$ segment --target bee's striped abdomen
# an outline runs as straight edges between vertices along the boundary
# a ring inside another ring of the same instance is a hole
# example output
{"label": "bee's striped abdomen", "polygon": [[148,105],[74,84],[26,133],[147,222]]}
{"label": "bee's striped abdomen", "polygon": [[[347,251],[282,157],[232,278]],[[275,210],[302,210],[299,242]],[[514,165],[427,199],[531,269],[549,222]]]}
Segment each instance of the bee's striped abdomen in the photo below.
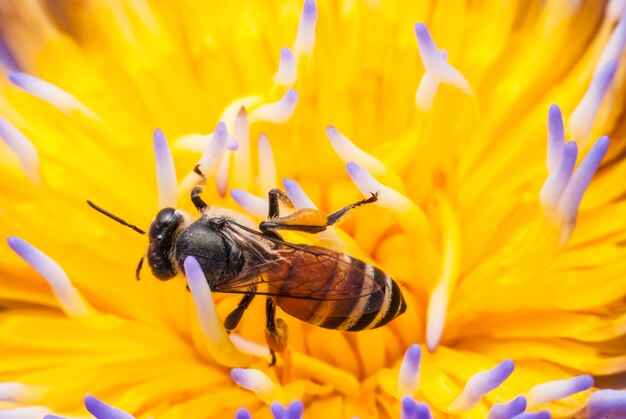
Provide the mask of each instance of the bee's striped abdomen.
{"label": "bee's striped abdomen", "polygon": [[[317,326],[332,329],[354,331],[377,328],[384,325],[405,311],[406,306],[398,285],[386,274],[378,268],[345,254],[324,249],[327,253],[324,258],[317,256],[313,262],[310,255],[305,252],[298,255],[290,254],[290,267],[281,273],[282,279],[277,284],[275,302],[288,314]],[[301,296],[302,299],[282,297],[286,295]],[[307,293],[317,297],[313,299],[306,299]]]}

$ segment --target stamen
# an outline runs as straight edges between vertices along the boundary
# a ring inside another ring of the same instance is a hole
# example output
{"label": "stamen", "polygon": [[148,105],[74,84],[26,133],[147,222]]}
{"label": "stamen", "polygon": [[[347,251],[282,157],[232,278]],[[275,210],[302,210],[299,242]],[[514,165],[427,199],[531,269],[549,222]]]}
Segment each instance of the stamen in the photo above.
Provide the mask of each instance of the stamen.
{"label": "stamen", "polygon": [[[208,178],[215,175],[223,159],[226,152],[226,145],[228,138],[228,133],[226,125],[224,122],[219,122],[213,135],[198,163],[203,174]],[[198,180],[198,175],[191,171],[183,180],[181,183],[180,190],[191,190]]]}
{"label": "stamen", "polygon": [[38,419],[43,417],[52,413],[52,412],[49,408],[41,406],[32,406],[28,407],[24,407],[16,408],[12,409],[0,410],[0,419]]}
{"label": "stamen", "polygon": [[310,56],[313,51],[315,40],[315,29],[318,13],[316,4],[314,0],[305,0],[294,44],[294,50],[297,56],[305,55]]}
{"label": "stamen", "polygon": [[[436,80],[426,71],[420,81],[415,97],[415,101],[418,108],[425,112],[429,112],[432,108],[437,91],[440,83]],[[447,50],[441,50],[440,53],[444,60],[447,60]]]}
{"label": "stamen", "polygon": [[402,397],[402,402],[401,419],[432,419],[432,414],[428,406],[424,403],[418,402],[409,396]]}
{"label": "stamen", "polygon": [[293,400],[286,409],[280,402],[272,402],[270,406],[271,412],[274,418],[275,419],[301,419],[303,412],[304,408],[303,403],[299,400]]}
{"label": "stamen", "polygon": [[449,299],[456,285],[459,273],[459,263],[461,251],[461,233],[458,219],[452,206],[444,196],[437,194],[436,203],[440,211],[442,228],[442,257],[436,284],[432,291],[428,303],[427,316],[426,344],[429,351],[433,352],[439,344],[443,333],[447,315]]}
{"label": "stamen", "polygon": [[87,395],[84,400],[85,406],[88,411],[97,418],[108,419],[134,419],[134,416],[118,408],[108,404],[91,395]]}
{"label": "stamen", "polygon": [[370,172],[380,176],[385,175],[388,171],[386,165],[376,158],[361,149],[341,133],[334,126],[328,126],[326,129],[326,134],[339,158],[346,163],[351,162],[355,162],[356,163]]}
{"label": "stamen", "polygon": [[588,138],[592,128],[595,119],[603,99],[614,76],[617,66],[616,61],[610,61],[599,70],[592,80],[587,91],[576,108],[572,113],[568,125],[568,131],[573,138],[583,147],[588,143]]}
{"label": "stamen", "polygon": [[[196,152],[204,152],[213,138],[213,133],[205,135],[197,134],[191,134],[180,137],[174,142],[174,147],[180,150],[186,150]],[[239,146],[235,137],[229,135],[226,144],[226,149],[232,151],[236,151]]]}
{"label": "stamen", "polygon": [[269,210],[269,205],[267,200],[263,199],[251,194],[246,191],[238,189],[232,189],[230,193],[233,199],[241,208],[250,213],[256,217],[261,218],[266,218]]}
{"label": "stamen", "polygon": [[279,68],[277,72],[274,77],[276,83],[288,88],[294,85],[297,80],[297,63],[295,57],[292,52],[287,46],[281,49],[280,55]]}
{"label": "stamen", "polygon": [[239,188],[248,189],[250,185],[251,175],[251,162],[250,139],[250,131],[248,117],[246,110],[243,106],[235,118],[233,133],[239,144],[238,152],[233,154],[235,171],[234,172],[234,185]]}
{"label": "stamen", "polygon": [[259,183],[261,191],[267,192],[276,186],[276,170],[274,158],[271,146],[267,137],[264,133],[260,133],[258,140],[259,168]]}
{"label": "stamen", "polygon": [[587,407],[587,419],[593,419],[626,417],[626,390],[599,390],[591,395]]}
{"label": "stamen", "polygon": [[15,382],[4,382],[0,384],[0,401],[4,402],[27,403],[32,403],[40,399],[43,395],[45,390],[41,387]]}
{"label": "stamen", "polygon": [[252,355],[257,357],[267,359],[269,362],[271,359],[270,349],[266,346],[246,339],[239,335],[232,332],[229,336],[231,340],[237,349],[241,352]]}
{"label": "stamen", "polygon": [[[618,62],[626,45],[626,19],[623,15],[625,2],[622,1],[621,10],[617,10],[618,14],[610,9],[614,8],[617,9],[615,2],[611,2],[607,7],[607,18],[614,21],[615,20],[620,19],[618,24],[614,29],[605,46],[595,67],[594,74],[595,75],[607,64],[612,61]],[[612,14],[617,14],[617,18],[615,18]]]}
{"label": "stamen", "polygon": [[263,372],[255,369],[232,368],[230,375],[233,381],[242,387],[253,392],[264,402],[268,404],[277,401],[285,402],[285,401],[294,399],[294,395],[286,391],[276,383]]}
{"label": "stamen", "polygon": [[603,136],[595,143],[587,155],[573,174],[564,191],[558,206],[559,221],[561,225],[561,244],[565,243],[571,234],[575,225],[579,206],[586,190],[608,149],[609,143],[608,137]]}
{"label": "stamen", "polygon": [[70,113],[77,111],[94,120],[100,120],[100,118],[88,107],[80,101],[73,95],[50,83],[25,73],[19,72],[10,72],[9,79],[13,84],[34,96],[49,103],[58,109],[63,112]]}
{"label": "stamen", "polygon": [[532,412],[528,412],[522,413],[513,417],[512,419],[551,419],[551,413],[547,410],[541,410],[543,411]]}
{"label": "stamen", "polygon": [[540,202],[548,214],[552,215],[556,210],[563,193],[572,175],[577,158],[578,148],[575,142],[572,141],[565,144],[562,157],[558,165],[553,172],[549,174],[540,192]]}
{"label": "stamen", "polygon": [[418,344],[413,344],[406,350],[398,375],[398,394],[401,396],[411,395],[416,393],[419,388],[420,380],[420,375],[421,348]]}
{"label": "stamen", "polygon": [[71,283],[67,275],[58,263],[33,246],[18,237],[13,236],[6,239],[12,250],[24,260],[44,278],[50,285],[64,312],[71,317],[87,317],[95,313],[94,309],[85,301],[78,291]]}
{"label": "stamen", "polygon": [[452,402],[449,407],[450,410],[460,412],[469,410],[478,404],[481,400],[483,396],[500,386],[512,373],[515,366],[513,360],[505,360],[490,370],[480,372],[475,374],[470,378],[461,392]]}
{"label": "stamen", "polygon": [[162,131],[158,128],[154,133],[154,148],[156,164],[156,170],[158,189],[158,202],[159,208],[174,207],[176,206],[178,191],[178,186],[173,158],[167,141]]}
{"label": "stamen", "polygon": [[548,121],[548,135],[547,158],[547,168],[550,174],[555,169],[562,159],[565,142],[565,135],[562,115],[560,108],[556,105],[551,105],[549,110]]}
{"label": "stamen", "polygon": [[434,42],[426,26],[422,22],[415,24],[415,33],[418,44],[419,52],[426,70],[430,75],[434,79],[440,83],[452,84],[468,95],[474,95],[469,83],[459,71],[450,65],[440,52]]}
{"label": "stamen", "polygon": [[407,197],[395,190],[380,183],[366,170],[354,162],[349,162],[346,167],[349,175],[354,183],[364,196],[369,197],[373,193],[379,192],[377,205],[393,210],[400,216],[399,221],[402,227],[413,235],[416,245],[421,245],[425,243],[425,239],[428,231],[428,223],[424,212],[414,203]]}
{"label": "stamen", "polygon": [[583,375],[567,379],[553,381],[536,385],[529,392],[527,396],[528,400],[528,407],[530,408],[554,401],[562,399],[572,395],[586,390],[592,387],[594,380],[590,375]]}
{"label": "stamen", "polygon": [[40,178],[39,156],[36,149],[29,139],[16,128],[3,118],[0,118],[0,136],[17,157],[26,176],[33,182],[39,184],[41,179]]}
{"label": "stamen", "polygon": [[248,409],[244,408],[240,408],[236,411],[235,415],[235,419],[252,419],[251,413],[250,413]]}
{"label": "stamen", "polygon": [[524,412],[526,408],[527,404],[526,400],[524,396],[519,396],[509,402],[505,403],[497,403],[492,406],[489,412],[487,419],[510,419]]}
{"label": "stamen", "polygon": [[223,324],[217,313],[211,291],[201,267],[195,258],[190,256],[185,259],[184,264],[184,270],[188,283],[196,308],[199,323],[204,335],[207,349],[213,358],[219,363],[228,366],[243,365],[252,362],[252,357],[238,351],[231,341],[222,325]]}
{"label": "stamen", "polygon": [[278,102],[265,104],[260,106],[252,111],[250,115],[250,122],[253,123],[261,121],[274,123],[278,124],[283,123],[290,119],[294,112],[298,101],[298,92],[294,89],[289,89]]}
{"label": "stamen", "polygon": [[7,44],[5,40],[0,36],[0,65],[9,71],[18,71],[22,69],[11,49]]}
{"label": "stamen", "polygon": [[283,185],[287,194],[294,205],[295,209],[305,209],[303,208],[317,209],[317,206],[313,202],[306,194],[302,188],[293,180],[286,178],[283,181]]}
{"label": "stamen", "polygon": [[215,175],[216,184],[218,193],[222,198],[226,196],[226,193],[228,188],[228,184],[230,168],[231,159],[233,153],[229,151],[225,155],[221,162],[219,167]]}
{"label": "stamen", "polygon": [[621,18],[626,11],[626,0],[610,0],[606,8],[607,17],[611,23],[616,21]]}

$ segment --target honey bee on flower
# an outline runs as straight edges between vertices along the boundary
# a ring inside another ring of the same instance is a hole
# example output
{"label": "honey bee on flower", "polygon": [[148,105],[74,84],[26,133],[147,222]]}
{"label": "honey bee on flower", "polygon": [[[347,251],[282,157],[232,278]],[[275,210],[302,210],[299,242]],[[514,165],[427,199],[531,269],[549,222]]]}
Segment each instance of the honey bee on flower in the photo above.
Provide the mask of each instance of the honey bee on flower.
{"label": "honey bee on flower", "polygon": [[[0,247],[0,348],[0,417],[153,417],[344,417],[465,418],[622,417],[626,400],[619,378],[626,368],[623,345],[625,278],[624,134],[626,14],[624,1],[468,2],[293,1],[236,3],[188,1],[7,0],[0,3],[0,165],[1,177],[0,228],[9,245]],[[317,234],[280,230],[281,240],[349,256],[394,278],[407,309],[378,328],[351,333],[317,327],[276,311],[289,330],[288,344],[273,368],[266,338],[266,300],[243,301],[246,314],[228,334],[223,320],[239,320],[241,297],[220,292],[197,259],[171,270],[180,277],[161,283],[145,268],[140,282],[134,280],[138,256],[146,253],[147,240],[122,230],[84,204],[87,198],[145,230],[154,221],[156,209],[171,208],[175,214],[199,214],[189,196],[199,183],[204,190],[195,196],[215,208],[247,214],[254,231],[270,214],[269,190],[283,189],[294,208],[280,207],[280,216],[302,221],[297,214],[328,214],[377,193],[377,200],[352,211],[340,226],[332,222]],[[166,134],[154,149],[151,137],[157,128]]]}

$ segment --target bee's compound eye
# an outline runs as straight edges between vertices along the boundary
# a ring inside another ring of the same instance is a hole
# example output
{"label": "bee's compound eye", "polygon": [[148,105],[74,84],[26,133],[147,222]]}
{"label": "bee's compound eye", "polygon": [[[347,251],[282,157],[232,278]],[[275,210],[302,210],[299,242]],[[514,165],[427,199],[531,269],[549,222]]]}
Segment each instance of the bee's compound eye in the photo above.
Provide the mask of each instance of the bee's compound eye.
{"label": "bee's compound eye", "polygon": [[158,212],[155,220],[156,224],[159,228],[164,228],[168,226],[173,223],[176,223],[178,219],[177,215],[175,213],[175,209],[171,208],[165,208]]}

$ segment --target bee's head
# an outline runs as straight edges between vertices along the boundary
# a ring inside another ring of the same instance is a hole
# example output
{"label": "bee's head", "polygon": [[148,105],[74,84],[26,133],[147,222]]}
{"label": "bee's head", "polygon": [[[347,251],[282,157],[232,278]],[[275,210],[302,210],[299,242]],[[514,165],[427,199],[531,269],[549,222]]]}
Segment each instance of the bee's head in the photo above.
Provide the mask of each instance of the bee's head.
{"label": "bee's head", "polygon": [[170,257],[173,251],[176,236],[183,221],[183,216],[173,208],[168,207],[160,210],[151,225],[149,231],[149,247],[147,257],[149,265],[155,277],[161,280],[168,280],[174,277],[177,272],[176,268]]}

